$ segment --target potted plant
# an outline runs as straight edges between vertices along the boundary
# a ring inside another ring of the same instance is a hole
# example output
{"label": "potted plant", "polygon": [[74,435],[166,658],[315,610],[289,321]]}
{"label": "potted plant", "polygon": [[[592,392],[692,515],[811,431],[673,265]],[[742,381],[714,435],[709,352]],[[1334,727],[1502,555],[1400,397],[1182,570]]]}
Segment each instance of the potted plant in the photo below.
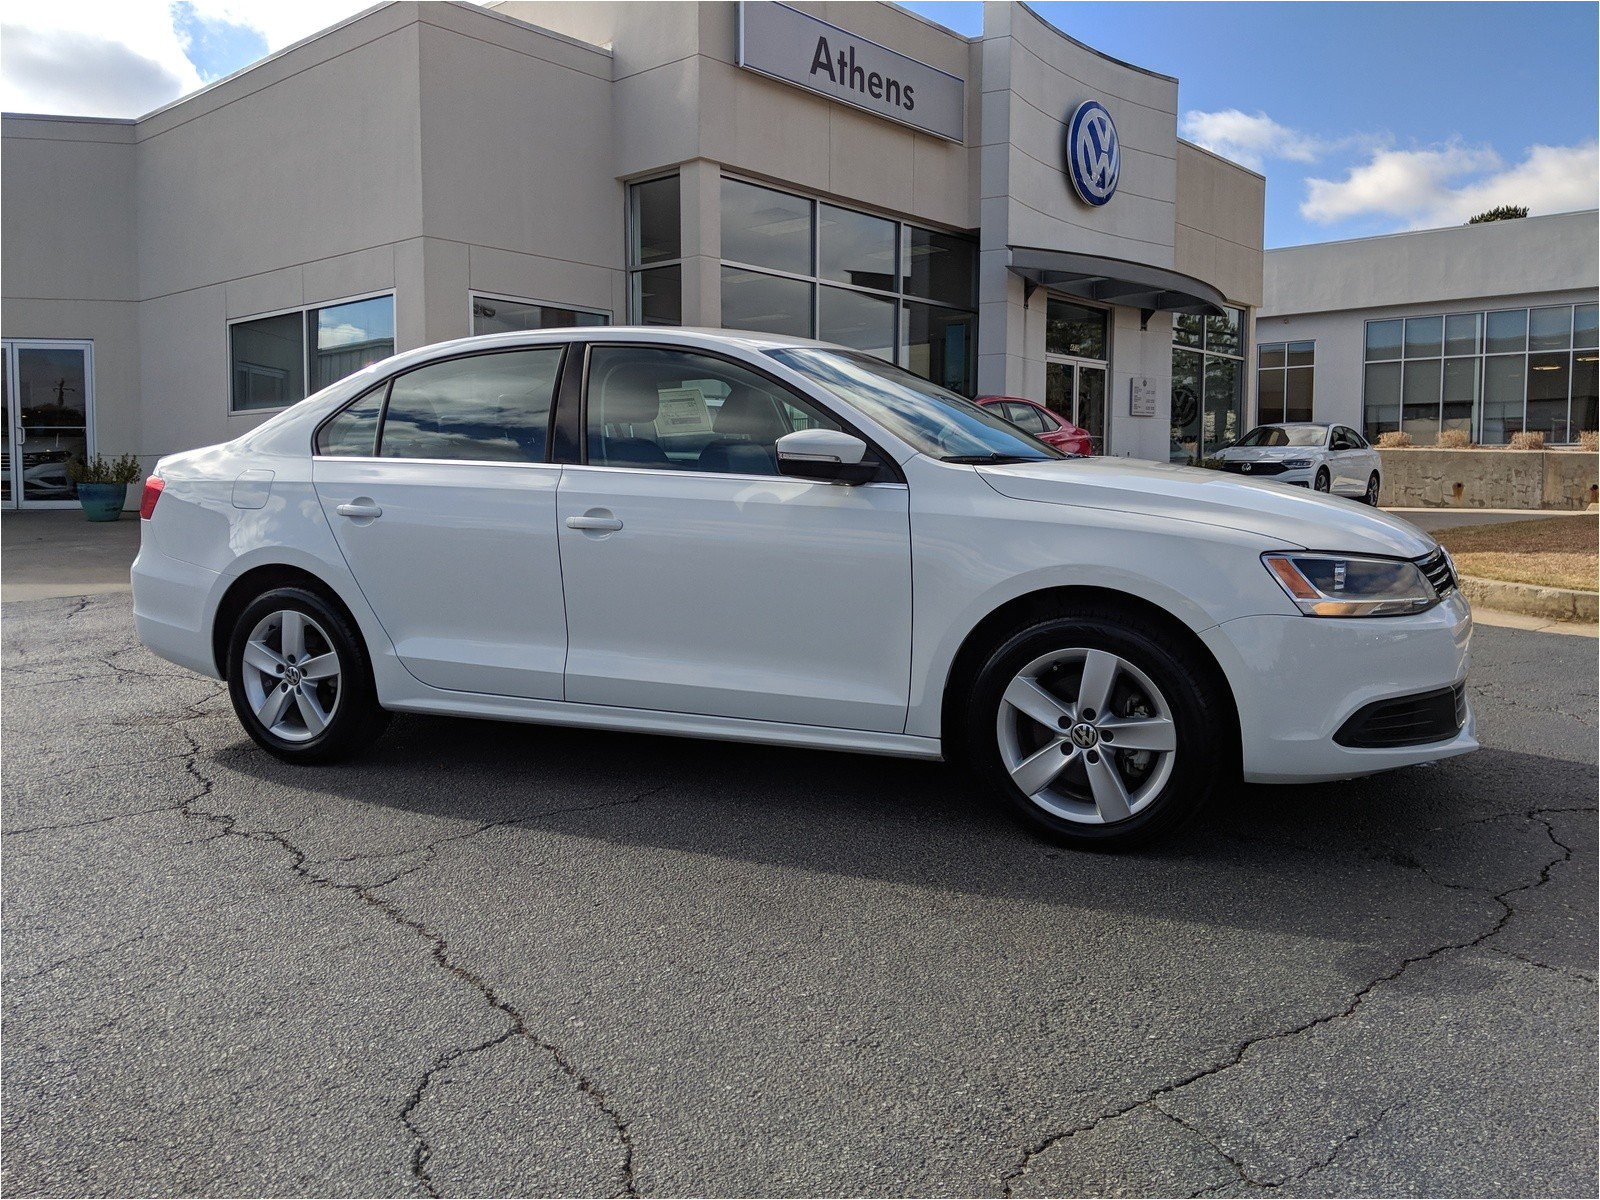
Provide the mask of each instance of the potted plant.
{"label": "potted plant", "polygon": [[73,459],[68,464],[68,476],[76,486],[77,496],[87,519],[91,521],[116,521],[125,506],[128,485],[140,479],[141,471],[138,459],[130,454],[125,454],[113,461],[97,454],[90,460]]}

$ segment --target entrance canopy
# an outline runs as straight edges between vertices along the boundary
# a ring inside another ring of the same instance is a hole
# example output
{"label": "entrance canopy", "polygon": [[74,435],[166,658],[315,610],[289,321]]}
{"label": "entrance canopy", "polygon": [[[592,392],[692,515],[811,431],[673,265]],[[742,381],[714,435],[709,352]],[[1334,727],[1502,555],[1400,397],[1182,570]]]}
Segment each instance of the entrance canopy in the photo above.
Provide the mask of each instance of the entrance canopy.
{"label": "entrance canopy", "polygon": [[1197,279],[1167,269],[1100,256],[1027,247],[1008,246],[1008,268],[1034,285],[1086,299],[1148,310],[1222,316],[1225,298],[1219,290]]}

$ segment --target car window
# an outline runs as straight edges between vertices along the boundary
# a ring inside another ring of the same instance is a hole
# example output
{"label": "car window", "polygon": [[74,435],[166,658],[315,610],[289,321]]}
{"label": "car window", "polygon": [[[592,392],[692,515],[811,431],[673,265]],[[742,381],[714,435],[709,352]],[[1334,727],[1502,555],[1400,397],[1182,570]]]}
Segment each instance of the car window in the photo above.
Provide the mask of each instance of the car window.
{"label": "car window", "polygon": [[544,462],[549,417],[563,350],[555,346],[463,357],[426,365],[393,379],[378,442],[378,455],[385,458],[438,459],[509,462]]}
{"label": "car window", "polygon": [[367,393],[324,424],[317,437],[317,453],[326,456],[345,456],[372,457],[375,452],[378,425],[388,388],[386,384]]}
{"label": "car window", "polygon": [[1321,426],[1278,426],[1271,425],[1254,428],[1236,443],[1242,447],[1295,447],[1320,448],[1325,444],[1326,432]]}
{"label": "car window", "polygon": [[1346,443],[1346,448],[1353,449],[1368,449],[1368,444],[1360,433],[1345,426],[1341,430]]}
{"label": "car window", "polygon": [[1057,460],[1068,456],[1037,440],[998,414],[908,371],[861,352],[809,347],[785,347],[766,350],[765,354],[799,372],[893,432],[919,452],[945,461],[966,462]]}
{"label": "car window", "polygon": [[1032,433],[1046,432],[1046,425],[1039,411],[1030,405],[1016,402],[1011,402],[1005,405],[1007,416],[1021,428]]}
{"label": "car window", "polygon": [[586,396],[587,462],[596,465],[755,475],[778,475],[776,440],[788,433],[807,428],[841,429],[840,422],[806,400],[738,364],[693,352],[646,346],[593,345],[590,352]]}

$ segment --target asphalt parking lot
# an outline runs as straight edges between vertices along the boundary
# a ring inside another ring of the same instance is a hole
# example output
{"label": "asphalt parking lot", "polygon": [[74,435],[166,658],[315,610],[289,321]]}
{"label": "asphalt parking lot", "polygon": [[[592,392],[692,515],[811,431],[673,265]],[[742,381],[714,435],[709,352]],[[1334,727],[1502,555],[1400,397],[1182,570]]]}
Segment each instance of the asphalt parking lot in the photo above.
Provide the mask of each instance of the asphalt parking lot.
{"label": "asphalt parking lot", "polygon": [[25,600],[3,606],[4,1194],[737,1195],[751,1194],[1594,1195],[1596,1188],[1596,653],[1593,639],[1480,628],[1472,690],[1486,749],[1472,758],[1337,786],[1241,789],[1175,842],[1126,857],[1064,852],[1030,838],[944,767],[862,757],[402,716],[363,761],[312,770],[278,765],[247,743],[219,686],[156,660],[134,642],[127,594]]}

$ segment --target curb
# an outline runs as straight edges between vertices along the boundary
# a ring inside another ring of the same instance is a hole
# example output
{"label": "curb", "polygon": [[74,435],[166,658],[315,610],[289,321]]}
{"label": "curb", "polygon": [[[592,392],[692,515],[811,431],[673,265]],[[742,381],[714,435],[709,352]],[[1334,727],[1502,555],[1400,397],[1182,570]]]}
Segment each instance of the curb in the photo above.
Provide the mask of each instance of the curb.
{"label": "curb", "polygon": [[1592,623],[1600,622],[1600,593],[1479,578],[1462,575],[1459,582],[1471,604],[1558,621]]}

